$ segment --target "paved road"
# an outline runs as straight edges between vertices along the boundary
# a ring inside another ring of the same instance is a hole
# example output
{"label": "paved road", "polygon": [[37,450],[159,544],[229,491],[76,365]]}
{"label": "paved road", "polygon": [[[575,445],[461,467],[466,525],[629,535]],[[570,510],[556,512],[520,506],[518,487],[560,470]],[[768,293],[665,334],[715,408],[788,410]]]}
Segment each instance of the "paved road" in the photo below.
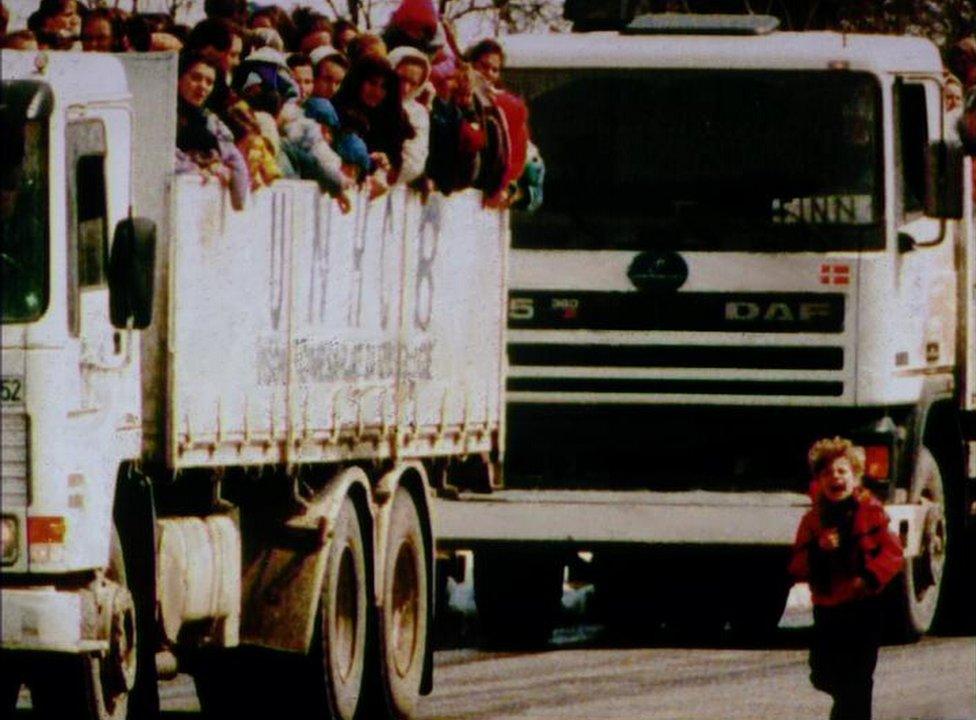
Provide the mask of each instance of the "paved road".
{"label": "paved road", "polygon": [[[578,645],[530,655],[493,655],[472,651],[442,652],[438,658],[437,688],[421,707],[423,720],[648,720],[714,718],[731,720],[827,718],[830,699],[808,686],[803,631],[784,632],[780,647],[759,649],[664,647],[617,649]],[[915,646],[883,648],[876,677],[875,720],[907,719],[956,720],[976,718],[976,642],[971,638],[930,638]]]}
{"label": "paved road", "polygon": [[[760,648],[743,648],[720,642],[704,647],[673,637],[647,641],[635,647],[608,646],[597,627],[579,625],[558,631],[548,650],[534,653],[490,653],[470,647],[437,651],[434,694],[422,700],[418,720],[647,720],[717,718],[725,720],[797,720],[827,718],[830,699],[808,686],[805,648],[808,637],[809,610],[801,607],[786,615],[775,641]],[[875,720],[976,720],[976,640],[969,638],[927,638],[916,645],[883,647],[876,676]],[[182,675],[161,688],[167,720],[197,716],[198,706],[191,679]]]}
{"label": "paved road", "polygon": [[[808,686],[805,648],[807,629],[783,629],[772,646],[750,649],[719,644],[711,647],[691,646],[668,640],[651,647],[606,647],[596,629],[580,627],[557,632],[556,642],[542,653],[491,653],[469,648],[436,652],[435,691],[422,701],[419,720],[649,720],[715,718],[726,720],[800,720],[828,717],[830,699]],[[876,676],[875,720],[976,720],[976,641],[972,638],[927,638],[917,645],[883,647]],[[197,709],[192,683],[182,677],[164,687],[164,705],[171,711]]]}

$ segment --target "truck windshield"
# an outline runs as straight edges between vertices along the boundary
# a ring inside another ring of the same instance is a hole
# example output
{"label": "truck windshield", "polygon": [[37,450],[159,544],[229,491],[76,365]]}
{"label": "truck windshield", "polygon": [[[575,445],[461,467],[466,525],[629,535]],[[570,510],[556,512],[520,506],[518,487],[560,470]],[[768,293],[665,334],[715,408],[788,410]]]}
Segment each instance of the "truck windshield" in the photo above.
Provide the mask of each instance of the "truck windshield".
{"label": "truck windshield", "polygon": [[0,167],[0,211],[2,218],[0,225],[0,259],[2,263],[2,284],[0,291],[3,323],[33,322],[42,315],[48,304],[47,141],[46,120],[18,120],[4,109],[0,113],[4,150]]}
{"label": "truck windshield", "polygon": [[883,247],[879,84],[869,74],[832,71],[710,71],[613,69],[510,70],[506,79],[529,103],[532,135],[546,164],[543,207],[534,214],[515,213],[513,245],[526,248],[637,249],[654,248],[720,251],[800,251],[853,250]]}

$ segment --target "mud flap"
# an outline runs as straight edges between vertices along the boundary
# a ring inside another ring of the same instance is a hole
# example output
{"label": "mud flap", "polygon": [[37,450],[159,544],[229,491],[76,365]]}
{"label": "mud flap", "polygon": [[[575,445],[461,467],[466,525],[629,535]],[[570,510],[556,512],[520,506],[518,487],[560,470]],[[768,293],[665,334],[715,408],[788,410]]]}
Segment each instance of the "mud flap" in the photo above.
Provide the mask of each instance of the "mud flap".
{"label": "mud flap", "polygon": [[365,474],[358,468],[347,468],[331,480],[320,494],[282,522],[279,518],[272,523],[259,516],[261,509],[246,513],[242,510],[241,525],[243,542],[241,643],[297,653],[307,653],[311,642],[333,524],[344,499],[353,485],[360,484],[368,494],[368,482]]}
{"label": "mud flap", "polygon": [[129,698],[129,716],[147,720],[159,717],[160,703],[155,655],[156,645],[155,605],[156,587],[156,515],[152,479],[132,464],[125,464],[120,471],[116,487],[113,517],[122,545],[126,574],[137,616],[137,636],[140,640],[137,649],[137,677]]}

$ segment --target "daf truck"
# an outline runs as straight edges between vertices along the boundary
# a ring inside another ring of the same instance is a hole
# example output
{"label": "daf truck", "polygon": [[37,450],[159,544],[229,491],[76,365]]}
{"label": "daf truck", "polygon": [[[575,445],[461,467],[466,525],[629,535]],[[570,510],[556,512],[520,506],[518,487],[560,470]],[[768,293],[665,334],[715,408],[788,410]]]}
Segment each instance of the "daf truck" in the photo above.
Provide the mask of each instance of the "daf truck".
{"label": "daf truck", "polygon": [[738,629],[749,639],[776,626],[791,588],[785,566],[799,519],[809,506],[806,450],[820,437],[848,436],[866,449],[866,484],[882,499],[907,556],[905,570],[891,591],[895,633],[908,638],[972,613],[974,445],[974,232],[971,159],[964,157],[942,98],[943,66],[936,46],[921,38],[777,31],[775,18],[760,16],[616,16],[621,4],[568,3],[580,33],[505,38],[505,82],[527,99],[534,141],[546,163],[545,202],[536,214],[513,212],[508,309],[507,440],[503,491],[441,503],[442,543],[475,548],[475,593],[483,624],[491,636],[542,642],[558,616],[564,565],[594,584],[594,608],[629,634],[637,624]]}

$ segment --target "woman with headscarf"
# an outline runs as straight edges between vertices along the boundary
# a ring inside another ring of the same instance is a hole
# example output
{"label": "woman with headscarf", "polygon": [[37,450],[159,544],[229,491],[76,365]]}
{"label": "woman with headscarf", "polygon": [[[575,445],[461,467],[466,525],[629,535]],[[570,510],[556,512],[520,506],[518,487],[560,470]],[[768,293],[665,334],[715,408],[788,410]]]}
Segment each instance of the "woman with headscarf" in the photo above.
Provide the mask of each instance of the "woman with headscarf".
{"label": "woman with headscarf", "polygon": [[430,119],[430,111],[427,103],[431,90],[428,85],[431,69],[430,61],[421,51],[407,46],[397,48],[390,53],[389,60],[398,76],[404,110],[415,135],[403,142],[402,165],[398,180],[406,184],[412,183],[423,175],[429,151]]}
{"label": "woman with headscarf", "polygon": [[216,66],[202,55],[195,53],[185,53],[180,57],[178,74],[177,137],[177,172],[196,172],[208,178],[215,177],[229,189],[233,207],[238,210],[242,209],[247,196],[250,180],[245,160],[235,145],[233,134],[215,114],[206,108],[206,103],[213,89],[218,70]]}

